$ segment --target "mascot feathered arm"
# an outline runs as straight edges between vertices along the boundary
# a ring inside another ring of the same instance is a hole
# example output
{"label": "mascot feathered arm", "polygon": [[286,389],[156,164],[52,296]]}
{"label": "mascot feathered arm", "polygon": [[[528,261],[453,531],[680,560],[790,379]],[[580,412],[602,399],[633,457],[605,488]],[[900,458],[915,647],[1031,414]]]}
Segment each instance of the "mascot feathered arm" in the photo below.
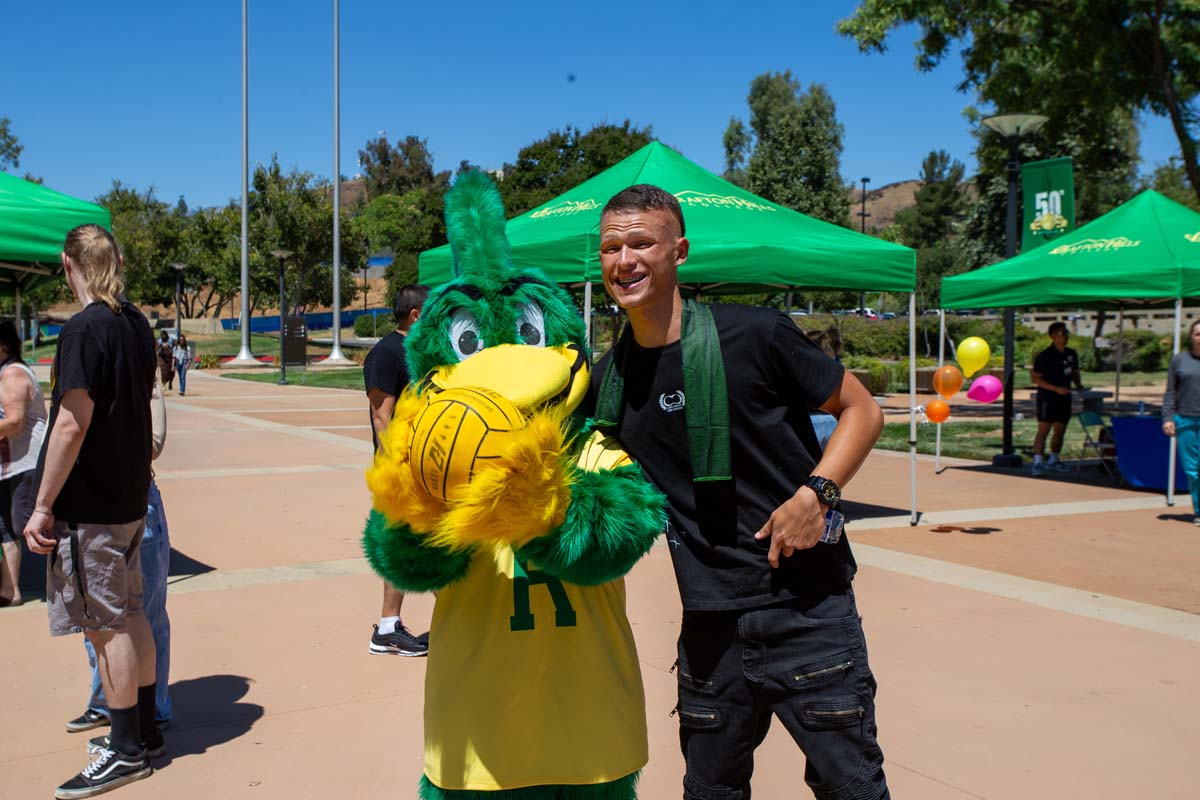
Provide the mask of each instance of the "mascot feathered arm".
{"label": "mascot feathered arm", "polygon": [[531,540],[517,549],[518,556],[562,580],[581,585],[597,585],[623,576],[650,548],[666,524],[665,497],[651,485],[638,466],[632,464],[613,439],[594,433],[586,441],[572,474],[571,497],[563,523],[548,534]]}

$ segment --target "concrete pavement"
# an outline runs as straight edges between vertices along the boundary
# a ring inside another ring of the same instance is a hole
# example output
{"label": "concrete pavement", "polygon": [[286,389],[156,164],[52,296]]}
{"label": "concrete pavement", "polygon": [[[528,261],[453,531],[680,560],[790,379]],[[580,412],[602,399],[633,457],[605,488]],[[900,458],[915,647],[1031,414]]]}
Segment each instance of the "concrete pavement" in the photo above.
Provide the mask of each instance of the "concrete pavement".
{"label": "concrete pavement", "polygon": [[[877,678],[880,734],[894,797],[934,800],[1083,797],[1191,798],[1190,759],[1199,740],[1200,584],[1193,576],[1200,552],[1200,531],[1154,495],[1080,483],[1035,480],[956,460],[939,476],[928,458],[920,460],[920,505],[928,525],[907,526],[908,457],[877,451],[847,490],[860,569],[856,590]],[[354,392],[233,381],[193,371],[187,398],[170,395],[168,448],[156,466],[175,547],[169,605],[174,630],[172,684],[177,719],[167,735],[169,755],[154,776],[111,796],[130,798],[413,798],[421,766],[421,709],[425,660],[368,656],[367,640],[380,603],[380,583],[362,561],[357,538],[370,501],[361,476],[371,449],[365,402]],[[43,798],[84,764],[85,734],[65,734],[62,724],[84,709],[87,669],[80,637],[49,638],[43,603],[0,611],[0,691],[6,742],[0,750],[0,798]],[[652,756],[640,788],[643,799],[678,798],[682,767],[674,718],[674,642],[680,614],[667,551],[657,546],[628,578],[629,607],[645,681]],[[805,797],[802,755],[776,725],[759,753],[753,791],[759,800]],[[433,598],[409,596],[403,614],[411,628],[427,629]]]}

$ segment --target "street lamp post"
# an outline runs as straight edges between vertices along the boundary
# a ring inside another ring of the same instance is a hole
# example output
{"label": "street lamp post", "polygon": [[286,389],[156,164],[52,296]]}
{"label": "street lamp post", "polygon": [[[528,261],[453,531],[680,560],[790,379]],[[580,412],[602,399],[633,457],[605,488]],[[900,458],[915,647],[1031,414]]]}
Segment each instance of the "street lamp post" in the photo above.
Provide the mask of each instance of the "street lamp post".
{"label": "street lamp post", "polygon": [[279,299],[280,331],[279,361],[280,367],[280,378],[277,385],[287,385],[286,370],[285,341],[286,318],[285,275],[284,267],[286,259],[292,255],[292,251],[284,249],[278,249],[270,252],[278,261]]}
{"label": "street lamp post", "polygon": [[[866,211],[867,189],[867,185],[870,181],[870,177],[862,177],[860,180],[862,185],[861,200],[861,209],[858,215],[861,219],[860,226],[861,233],[865,234],[865,229],[866,219],[871,215]],[[860,312],[865,315],[865,293],[860,293],[860,300],[859,304]]]}
{"label": "street lamp post", "polygon": [[181,322],[182,314],[181,310],[182,290],[182,274],[186,265],[182,263],[176,262],[171,265],[177,271],[176,288],[176,341],[179,340],[181,333]]}
{"label": "street lamp post", "polygon": [[[982,120],[986,126],[1004,137],[1008,149],[1007,188],[1006,259],[1014,257],[1017,251],[1017,233],[1018,185],[1020,165],[1019,145],[1021,136],[1036,132],[1048,121],[1048,117],[1032,114],[1005,114],[986,118]],[[1003,452],[993,457],[993,465],[1005,467],[1021,467],[1022,459],[1013,449],[1013,417],[1015,308],[1007,307],[1004,316],[1005,343],[1004,359]]]}

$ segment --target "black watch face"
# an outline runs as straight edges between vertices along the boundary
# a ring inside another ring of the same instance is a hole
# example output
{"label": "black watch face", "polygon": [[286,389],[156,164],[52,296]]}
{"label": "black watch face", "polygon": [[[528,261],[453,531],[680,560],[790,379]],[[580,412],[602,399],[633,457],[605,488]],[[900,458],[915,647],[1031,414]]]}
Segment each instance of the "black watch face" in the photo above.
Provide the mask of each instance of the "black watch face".
{"label": "black watch face", "polygon": [[832,506],[840,500],[840,491],[836,484],[831,480],[819,478],[814,478],[809,484],[823,504]]}

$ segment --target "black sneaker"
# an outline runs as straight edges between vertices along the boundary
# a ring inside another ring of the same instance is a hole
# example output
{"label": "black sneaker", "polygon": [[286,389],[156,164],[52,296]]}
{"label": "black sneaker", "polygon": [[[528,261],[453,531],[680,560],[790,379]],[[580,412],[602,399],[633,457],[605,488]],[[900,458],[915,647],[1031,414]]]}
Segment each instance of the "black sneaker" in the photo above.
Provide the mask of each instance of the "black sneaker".
{"label": "black sneaker", "polygon": [[73,800],[97,795],[149,776],[153,771],[144,753],[133,756],[126,755],[110,749],[101,749],[81,772],[56,789],[55,796],[58,800]]}
{"label": "black sneaker", "polygon": [[80,716],[67,722],[66,729],[69,732],[81,732],[104,726],[110,725],[110,721],[108,716],[89,708]]}
{"label": "black sneaker", "polygon": [[[165,741],[160,731],[156,730],[152,736],[142,741],[142,745],[147,758],[159,758],[165,754]],[[89,740],[87,746],[88,754],[94,756],[100,752],[110,748],[110,737],[106,735],[95,737]]]}
{"label": "black sneaker", "polygon": [[378,625],[373,625],[374,631],[370,641],[369,650],[370,654],[389,654],[413,657],[427,656],[428,650],[428,633],[415,637],[404,625],[398,625],[392,634],[379,634]]}

